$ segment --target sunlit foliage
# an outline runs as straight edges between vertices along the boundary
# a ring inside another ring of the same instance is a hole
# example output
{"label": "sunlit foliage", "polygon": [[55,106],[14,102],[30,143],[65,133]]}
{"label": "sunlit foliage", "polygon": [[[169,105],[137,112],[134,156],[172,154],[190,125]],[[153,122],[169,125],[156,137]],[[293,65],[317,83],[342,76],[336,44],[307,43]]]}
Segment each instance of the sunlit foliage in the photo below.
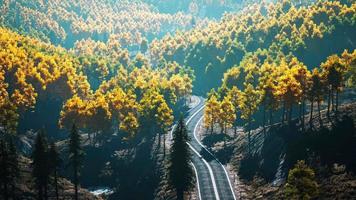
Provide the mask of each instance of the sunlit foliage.
{"label": "sunlit foliage", "polygon": [[[168,32],[173,32],[178,29],[182,30],[192,28],[191,22],[193,18],[191,14],[180,12],[170,14],[158,12],[155,7],[143,1],[136,0],[132,1],[127,0],[113,1],[102,0],[89,2],[84,0],[76,1],[67,0],[61,1],[50,0],[48,1],[33,1],[22,0],[18,1],[3,1],[0,10],[0,23],[20,31],[56,44],[61,44],[70,49],[75,42],[83,39],[90,38],[99,41],[116,41],[122,47],[127,47],[140,45],[142,40],[146,37],[159,37]],[[205,24],[204,20],[195,20],[196,25]]]}
{"label": "sunlit foliage", "polygon": [[62,128],[70,129],[74,123],[81,129],[87,130],[88,133],[111,133],[115,128],[133,135],[140,127],[142,118],[156,123],[162,130],[166,130],[173,122],[172,106],[180,99],[190,94],[192,87],[192,77],[188,69],[175,63],[162,62],[160,67],[154,69],[143,56],[138,56],[131,61],[127,58],[125,66],[117,61],[111,61],[110,55],[92,56],[83,54],[79,57],[61,48],[52,46],[27,37],[19,35],[6,29],[0,29],[0,87],[1,95],[0,108],[1,116],[11,120],[1,119],[1,125],[6,128],[8,132],[16,131],[18,115],[22,115],[29,110],[35,110],[38,99],[49,101],[53,98],[58,99],[64,104],[60,114],[59,125]]}
{"label": "sunlit foliage", "polygon": [[[178,33],[173,37],[169,35],[160,40],[154,40],[150,46],[150,54],[153,61],[157,61],[163,57],[167,60],[174,60],[181,64],[185,64],[192,67],[195,71],[195,73],[201,75],[197,79],[198,84],[196,88],[197,90],[209,91],[211,87],[216,87],[219,83],[223,73],[228,69],[239,64],[247,53],[254,53],[258,51],[264,52],[265,51],[275,55],[281,53],[288,55],[289,53],[296,54],[301,61],[314,64],[316,62],[303,57],[305,53],[313,53],[319,55],[318,61],[323,59],[329,55],[319,51],[314,52],[313,46],[327,46],[333,38],[340,40],[338,31],[344,31],[344,35],[341,40],[345,40],[343,44],[350,44],[354,43],[354,31],[356,15],[356,2],[344,4],[339,1],[320,1],[309,4],[296,5],[290,1],[284,0],[276,3],[257,3],[247,7],[238,14],[226,14],[223,18],[221,22],[211,22],[206,28],[198,29],[182,33]],[[229,76],[236,75],[237,71],[230,71],[230,75],[224,79],[234,78]]]}

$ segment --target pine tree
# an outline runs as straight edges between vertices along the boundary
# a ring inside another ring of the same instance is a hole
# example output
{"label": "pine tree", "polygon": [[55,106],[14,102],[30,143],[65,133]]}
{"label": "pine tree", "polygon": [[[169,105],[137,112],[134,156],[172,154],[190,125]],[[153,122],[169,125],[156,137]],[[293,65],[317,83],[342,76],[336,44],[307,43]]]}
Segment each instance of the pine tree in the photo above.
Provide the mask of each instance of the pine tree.
{"label": "pine tree", "polygon": [[37,135],[34,148],[32,155],[33,163],[32,162],[33,168],[32,172],[34,179],[35,177],[35,182],[38,189],[38,199],[42,200],[43,198],[47,199],[47,185],[49,177],[48,160],[48,147],[46,138],[43,128]]}
{"label": "pine tree", "polygon": [[50,146],[49,155],[49,157],[50,171],[54,178],[54,182],[56,197],[57,200],[59,199],[58,186],[58,169],[60,166],[62,162],[62,161],[60,157],[59,153],[56,146],[54,142],[52,142]]}
{"label": "pine tree", "polygon": [[193,185],[193,172],[190,163],[191,157],[189,149],[187,142],[189,140],[187,130],[184,123],[184,120],[181,118],[179,121],[177,126],[173,134],[173,143],[170,151],[170,161],[169,159],[170,164],[168,169],[169,181],[170,185],[175,188],[177,195],[177,200],[183,200],[184,192],[188,191]]}
{"label": "pine tree", "polygon": [[145,54],[147,52],[148,48],[148,43],[147,39],[144,38],[144,40],[143,38],[140,45],[140,49],[141,53]]}
{"label": "pine tree", "polygon": [[70,134],[69,147],[69,160],[70,164],[73,168],[73,174],[75,189],[75,200],[78,200],[78,186],[79,182],[80,168],[81,170],[84,154],[84,153],[81,146],[81,136],[77,129],[76,125],[74,123]]}
{"label": "pine tree", "polygon": [[11,194],[13,199],[15,199],[15,191],[16,181],[19,177],[19,172],[18,157],[18,153],[15,145],[12,139],[12,138],[9,139],[8,148],[9,152],[8,153],[9,157],[8,158],[9,174],[11,182]]}
{"label": "pine tree", "polygon": [[1,194],[2,192],[2,196],[5,200],[9,199],[8,192],[8,188],[11,181],[11,177],[9,176],[10,172],[10,167],[8,162],[9,158],[9,151],[7,145],[4,140],[5,139],[1,139],[0,142],[0,186],[2,189]]}

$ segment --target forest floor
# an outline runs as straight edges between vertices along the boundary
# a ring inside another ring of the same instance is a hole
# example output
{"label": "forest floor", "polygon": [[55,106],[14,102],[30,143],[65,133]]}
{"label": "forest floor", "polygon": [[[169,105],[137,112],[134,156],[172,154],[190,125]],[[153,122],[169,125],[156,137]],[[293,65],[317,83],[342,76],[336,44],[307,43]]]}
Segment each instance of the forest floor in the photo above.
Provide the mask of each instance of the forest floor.
{"label": "forest floor", "polygon": [[[228,171],[237,195],[241,199],[283,199],[283,186],[286,180],[289,170],[297,159],[305,159],[310,166],[315,170],[321,199],[356,199],[356,177],[355,172],[356,138],[355,134],[356,120],[356,103],[351,101],[340,106],[338,116],[332,115],[328,117],[325,110],[321,111],[321,120],[319,120],[318,113],[314,111],[313,126],[309,125],[309,114],[305,118],[306,130],[301,130],[300,124],[296,123],[294,127],[289,129],[284,127],[277,123],[271,128],[266,129],[266,136],[264,136],[262,126],[250,132],[253,143],[252,147],[253,157],[246,158],[246,154],[248,147],[247,134],[242,127],[237,129],[236,136],[233,129],[228,130],[226,134],[217,133],[209,134],[201,123],[198,127],[198,137],[215,155],[225,166]],[[332,144],[333,141],[341,144]],[[345,127],[350,127],[352,128],[342,129]]]}
{"label": "forest floor", "polygon": [[[38,199],[37,196],[37,192],[35,184],[33,178],[31,174],[31,159],[21,156],[19,158],[19,165],[21,181],[16,183],[16,187],[15,192],[16,199],[27,200],[34,200]],[[64,178],[59,178],[58,181],[59,195],[59,199],[63,200],[66,199],[73,199],[74,191],[74,185],[68,180]],[[79,188],[79,199],[84,200],[102,200],[102,198],[94,195],[84,188]],[[53,182],[49,186],[48,196],[50,200],[56,199],[55,196],[55,192]],[[51,182],[53,181],[51,178]]]}

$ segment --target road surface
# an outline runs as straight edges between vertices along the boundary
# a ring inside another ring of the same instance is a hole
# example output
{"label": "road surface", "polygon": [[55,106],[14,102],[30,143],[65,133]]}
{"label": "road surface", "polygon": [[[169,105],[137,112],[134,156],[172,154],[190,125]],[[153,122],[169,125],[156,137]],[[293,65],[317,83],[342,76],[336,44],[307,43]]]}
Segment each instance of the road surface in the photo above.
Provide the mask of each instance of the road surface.
{"label": "road surface", "polygon": [[190,110],[187,118],[186,119],[186,124],[189,131],[188,132],[190,139],[189,145],[192,151],[192,161],[193,167],[196,173],[199,199],[202,200],[208,200],[212,199],[219,200],[237,200],[234,193],[226,170],[222,164],[205,148],[197,138],[195,134],[197,130],[197,126],[203,118],[204,106],[205,102],[203,98],[198,97],[200,101],[195,107]]}

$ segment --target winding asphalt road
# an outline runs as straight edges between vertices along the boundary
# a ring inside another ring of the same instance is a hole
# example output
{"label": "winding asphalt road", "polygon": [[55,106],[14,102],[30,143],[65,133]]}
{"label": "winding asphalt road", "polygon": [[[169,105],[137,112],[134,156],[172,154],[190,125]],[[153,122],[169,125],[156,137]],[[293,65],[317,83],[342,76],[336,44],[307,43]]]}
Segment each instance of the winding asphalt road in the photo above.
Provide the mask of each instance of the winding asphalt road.
{"label": "winding asphalt road", "polygon": [[186,123],[188,130],[188,134],[191,140],[190,139],[189,145],[192,151],[192,164],[196,174],[198,191],[200,200],[208,200],[212,199],[219,200],[236,200],[227,172],[223,165],[203,146],[196,136],[196,133],[198,125],[203,118],[203,114],[205,101],[203,98],[199,97],[199,101],[198,105],[197,105],[189,111],[188,117],[186,119]]}

